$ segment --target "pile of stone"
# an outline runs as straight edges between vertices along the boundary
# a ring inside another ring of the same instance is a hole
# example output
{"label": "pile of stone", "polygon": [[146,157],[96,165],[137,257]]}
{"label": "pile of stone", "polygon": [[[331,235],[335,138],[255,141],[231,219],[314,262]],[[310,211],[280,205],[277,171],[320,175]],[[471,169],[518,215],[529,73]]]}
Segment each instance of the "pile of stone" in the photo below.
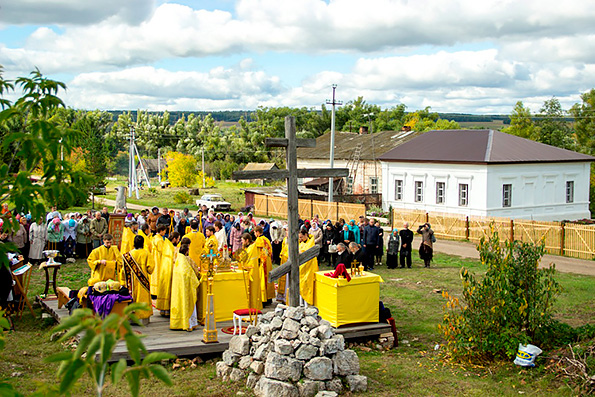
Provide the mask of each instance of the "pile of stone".
{"label": "pile of stone", "polygon": [[332,395],[348,390],[354,392],[362,392],[367,390],[367,378],[359,374],[359,358],[353,350],[346,350],[343,336],[336,333],[330,322],[320,319],[317,307],[288,307],[284,305],[278,305],[275,310],[260,316],[258,326],[248,326],[244,335],[236,335],[230,340],[229,347],[223,354],[223,360],[217,363],[217,375],[225,380],[238,381],[246,380],[247,387],[253,389],[257,396],[303,396]]}

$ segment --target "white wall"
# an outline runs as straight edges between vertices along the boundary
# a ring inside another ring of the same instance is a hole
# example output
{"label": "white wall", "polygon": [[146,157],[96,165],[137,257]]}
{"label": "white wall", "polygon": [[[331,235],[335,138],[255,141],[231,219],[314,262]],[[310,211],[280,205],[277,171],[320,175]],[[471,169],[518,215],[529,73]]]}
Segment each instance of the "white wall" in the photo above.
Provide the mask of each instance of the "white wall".
{"label": "white wall", "polygon": [[[483,165],[382,162],[383,208],[387,209],[391,205],[395,208],[416,209],[431,212],[441,212],[477,216],[502,217],[541,220],[569,220],[590,217],[589,206],[589,187],[590,163],[553,163],[539,164]],[[502,205],[502,184],[512,184],[512,206],[505,209]],[[459,184],[467,184],[469,188],[469,197],[467,206],[459,206]],[[444,204],[436,204],[436,182],[444,182],[446,187]],[[423,202],[415,202],[415,181],[423,181],[424,189]],[[574,203],[566,203],[566,181],[574,181]],[[395,201],[395,179],[403,180],[403,200]]]}

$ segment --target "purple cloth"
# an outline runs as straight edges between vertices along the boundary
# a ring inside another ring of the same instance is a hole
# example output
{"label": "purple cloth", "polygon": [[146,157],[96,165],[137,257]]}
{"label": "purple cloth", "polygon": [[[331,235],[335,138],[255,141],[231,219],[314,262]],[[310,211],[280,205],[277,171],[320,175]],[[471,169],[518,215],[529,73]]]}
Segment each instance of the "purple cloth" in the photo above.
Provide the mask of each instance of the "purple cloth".
{"label": "purple cloth", "polygon": [[103,318],[110,314],[113,307],[115,303],[127,300],[132,300],[132,297],[129,295],[109,294],[94,296],[96,295],[89,295],[88,298],[92,302],[94,310],[97,313]]}

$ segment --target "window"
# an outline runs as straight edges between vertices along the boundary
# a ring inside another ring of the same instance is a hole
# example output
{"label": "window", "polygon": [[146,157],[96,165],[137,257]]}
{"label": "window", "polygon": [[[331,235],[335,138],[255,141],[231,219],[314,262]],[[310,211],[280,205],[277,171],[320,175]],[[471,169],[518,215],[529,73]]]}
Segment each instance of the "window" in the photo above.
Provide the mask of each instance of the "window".
{"label": "window", "polygon": [[378,192],[378,177],[370,177],[370,193],[373,194],[377,194]]}
{"label": "window", "polygon": [[469,194],[468,188],[468,184],[459,184],[459,206],[467,206],[468,204],[468,192]]}
{"label": "window", "polygon": [[567,181],[566,184],[566,203],[573,203],[574,201],[574,181]]}
{"label": "window", "polygon": [[415,202],[423,202],[423,182],[421,181],[416,181],[415,184]]}
{"label": "window", "polygon": [[445,182],[437,182],[436,185],[436,204],[444,204],[445,200]]}
{"label": "window", "polygon": [[347,177],[347,194],[353,194],[353,177]]}
{"label": "window", "polygon": [[502,195],[502,207],[511,207],[512,199],[512,184],[503,184]]}
{"label": "window", "polygon": [[395,180],[395,197],[394,195],[395,201],[402,201],[403,197],[403,180]]}

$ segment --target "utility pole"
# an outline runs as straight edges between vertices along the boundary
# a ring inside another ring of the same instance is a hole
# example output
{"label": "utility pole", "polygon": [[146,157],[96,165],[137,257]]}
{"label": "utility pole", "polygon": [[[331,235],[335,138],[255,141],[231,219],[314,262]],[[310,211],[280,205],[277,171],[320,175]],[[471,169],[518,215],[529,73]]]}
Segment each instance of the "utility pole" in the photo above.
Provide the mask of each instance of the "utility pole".
{"label": "utility pole", "polygon": [[158,179],[160,186],[161,184],[161,175],[160,160],[161,156],[160,155],[160,148],[158,148]]}
{"label": "utility pole", "polygon": [[204,153],[204,145],[202,148],[202,163],[201,167],[202,173],[202,188],[205,189],[205,170]]}
{"label": "utility pole", "polygon": [[[327,100],[326,103],[332,105],[331,124],[330,150],[330,169],[334,168],[334,154],[335,122],[335,105],[342,105],[342,101],[336,101],[335,96],[335,92],[337,85],[333,83],[332,88],[332,101]],[[330,176],[329,181],[328,202],[333,202],[334,186],[334,178]]]}

